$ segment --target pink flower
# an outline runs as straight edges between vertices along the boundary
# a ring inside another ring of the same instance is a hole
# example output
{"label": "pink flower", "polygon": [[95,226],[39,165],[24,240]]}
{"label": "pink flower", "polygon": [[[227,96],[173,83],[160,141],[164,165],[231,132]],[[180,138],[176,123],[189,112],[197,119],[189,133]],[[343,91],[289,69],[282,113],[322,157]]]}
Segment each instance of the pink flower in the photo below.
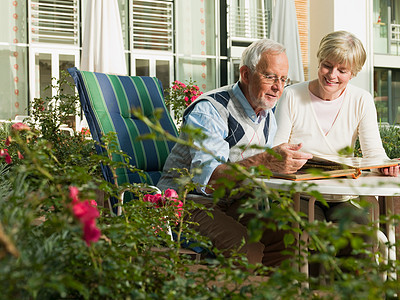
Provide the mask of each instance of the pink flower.
{"label": "pink flower", "polygon": [[12,130],[13,129],[17,131],[30,130],[30,127],[27,125],[23,123],[19,122],[18,123],[14,123],[12,126]]}
{"label": "pink flower", "polygon": [[171,189],[167,189],[166,191],[165,189],[164,195],[160,194],[150,195],[152,194],[147,194],[143,197],[143,201],[153,203],[156,208],[164,207],[167,205],[171,205],[175,207],[176,207],[176,213],[178,218],[182,215],[183,205],[182,201],[178,200],[178,194],[175,190]]}
{"label": "pink flower", "polygon": [[146,194],[143,199],[145,202],[149,202],[155,204],[156,207],[162,207],[164,205],[165,199],[163,198],[161,194],[154,194],[156,195]]}
{"label": "pink flower", "polygon": [[11,156],[9,155],[8,150],[9,149],[1,149],[0,152],[0,157],[5,157],[5,161],[7,164],[11,164],[12,162]]}
{"label": "pink flower", "polygon": [[20,159],[24,159],[24,156],[19,152],[21,151],[17,151],[18,158]]}
{"label": "pink flower", "polygon": [[182,213],[183,207],[183,202],[177,199],[173,198],[169,200],[173,202],[173,204],[172,205],[176,207],[176,213],[178,218],[180,218]]}
{"label": "pink flower", "polygon": [[73,205],[73,212],[76,217],[83,223],[85,223],[91,220],[99,217],[99,213],[96,207],[95,207],[91,204],[90,204],[88,200],[83,201],[85,202],[79,202]]}
{"label": "pink flower", "polygon": [[99,212],[97,209],[97,204],[95,200],[88,200],[80,201],[78,197],[78,190],[75,186],[70,186],[69,189],[70,192],[69,195],[72,200],[72,211],[75,217],[80,221],[83,226],[83,238],[88,246],[90,246],[92,242],[96,242],[100,239],[101,231],[96,226],[96,220],[99,216]]}
{"label": "pink flower", "polygon": [[70,194],[69,192],[69,196],[72,200],[72,202],[73,204],[79,202],[78,196],[78,192],[79,192],[77,187],[73,186],[70,186],[69,188]]}
{"label": "pink flower", "polygon": [[101,233],[101,231],[96,227],[96,223],[95,219],[91,219],[91,220],[85,223],[84,224],[83,232],[84,234],[84,239],[88,247],[89,246],[90,246],[92,242],[96,242],[99,240]]}
{"label": "pink flower", "polygon": [[90,134],[90,130],[87,128],[82,128],[81,130],[81,134],[85,136],[91,135]]}
{"label": "pink flower", "polygon": [[153,198],[154,200],[154,195],[148,194],[147,194],[143,197],[143,201],[148,202],[154,203]]}
{"label": "pink flower", "polygon": [[178,195],[176,191],[172,189],[167,189],[166,191],[165,189],[164,196],[167,198],[178,198]]}

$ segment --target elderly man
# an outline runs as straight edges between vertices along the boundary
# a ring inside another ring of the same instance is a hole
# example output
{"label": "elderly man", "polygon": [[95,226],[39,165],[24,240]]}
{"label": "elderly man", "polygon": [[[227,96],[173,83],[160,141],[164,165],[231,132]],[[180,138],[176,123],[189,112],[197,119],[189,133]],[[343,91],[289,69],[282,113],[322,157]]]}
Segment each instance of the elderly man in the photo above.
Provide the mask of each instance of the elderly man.
{"label": "elderly man", "polygon": [[[222,162],[235,162],[246,168],[263,164],[272,171],[283,173],[292,173],[301,168],[312,155],[298,151],[302,145],[281,144],[273,148],[283,159],[279,159],[260,148],[248,147],[252,145],[271,147],[276,131],[276,122],[272,110],[282,93],[284,86],[288,80],[288,60],[283,45],[268,39],[262,39],[251,44],[243,53],[240,68],[240,80],[235,84],[217,89],[202,95],[185,110],[183,124],[200,128],[208,137],[203,143],[215,156],[178,144],[173,149],[166,162],[158,187],[163,190],[170,188],[179,189],[175,180],[179,175],[170,168],[186,168],[190,170],[201,167],[202,173],[194,175],[193,181],[197,186],[197,193],[203,196],[195,198],[207,207],[213,207],[213,219],[204,211],[199,209],[192,211],[191,220],[199,224],[197,230],[203,235],[209,237],[215,247],[222,250],[229,257],[230,250],[239,248],[243,240],[248,241],[246,226],[252,217],[250,214],[239,219],[237,210],[241,203],[240,199],[222,199],[217,204],[213,203],[211,196],[219,178],[236,179],[228,175],[229,165]],[[267,266],[279,265],[285,257],[280,253],[284,248],[283,238],[284,232],[279,231],[265,230],[259,243],[247,243],[238,250],[247,256],[249,263],[262,263]],[[186,133],[181,133],[181,139],[187,139]]]}

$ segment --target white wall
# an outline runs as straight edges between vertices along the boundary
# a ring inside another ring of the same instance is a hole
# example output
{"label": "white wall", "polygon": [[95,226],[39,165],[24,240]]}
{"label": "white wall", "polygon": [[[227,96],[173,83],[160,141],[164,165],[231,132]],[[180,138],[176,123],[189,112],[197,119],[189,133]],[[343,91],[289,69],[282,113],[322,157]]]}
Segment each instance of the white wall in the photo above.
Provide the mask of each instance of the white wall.
{"label": "white wall", "polygon": [[333,31],[342,30],[348,31],[356,35],[363,43],[367,53],[367,60],[363,68],[357,76],[351,80],[351,83],[372,92],[373,88],[373,53],[371,36],[372,24],[371,20],[372,10],[372,0],[310,0],[310,75],[310,79],[316,78],[318,66],[316,55],[321,38],[325,35]]}

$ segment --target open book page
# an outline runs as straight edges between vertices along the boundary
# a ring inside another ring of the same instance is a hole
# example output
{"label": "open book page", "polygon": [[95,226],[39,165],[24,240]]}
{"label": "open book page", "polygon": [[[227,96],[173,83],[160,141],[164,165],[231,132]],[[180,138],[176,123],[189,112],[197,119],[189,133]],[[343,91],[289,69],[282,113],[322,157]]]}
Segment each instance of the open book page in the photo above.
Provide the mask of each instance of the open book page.
{"label": "open book page", "polygon": [[325,167],[335,169],[339,168],[343,169],[347,167],[349,168],[362,169],[369,169],[380,168],[399,165],[400,164],[400,160],[396,159],[390,159],[371,157],[364,158],[360,157],[338,156],[326,156],[322,157],[318,156],[314,156],[313,159],[309,160],[307,163],[309,166],[313,164],[317,166]]}
{"label": "open book page", "polygon": [[400,160],[394,159],[370,158],[351,157],[329,156],[322,157],[314,156],[313,159],[308,160],[306,164],[297,172],[292,174],[284,174],[274,173],[272,177],[283,178],[293,180],[305,180],[349,176],[353,178],[357,178],[361,175],[361,170],[380,168],[399,165],[400,164]]}

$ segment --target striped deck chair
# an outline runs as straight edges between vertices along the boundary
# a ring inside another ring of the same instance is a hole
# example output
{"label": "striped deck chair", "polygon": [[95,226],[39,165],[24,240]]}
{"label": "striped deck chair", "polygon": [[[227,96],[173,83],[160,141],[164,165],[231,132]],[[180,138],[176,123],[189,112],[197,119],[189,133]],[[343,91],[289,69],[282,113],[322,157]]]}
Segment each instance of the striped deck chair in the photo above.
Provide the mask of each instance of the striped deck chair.
{"label": "striped deck chair", "polygon": [[[150,133],[150,128],[131,114],[131,108],[140,108],[146,116],[152,116],[156,108],[161,108],[164,112],[160,122],[163,128],[171,134],[177,136],[177,130],[165,106],[161,81],[154,77],[130,76],[119,76],[93,72],[81,71],[74,67],[68,70],[75,82],[80,97],[81,105],[87,120],[93,139],[101,144],[104,135],[110,132],[117,132],[118,147],[131,158],[130,164],[141,170],[145,171],[145,178],[124,168],[116,169],[118,186],[124,183],[145,183],[155,186],[159,180],[164,163],[174,144],[173,142],[165,140],[158,141],[150,140],[137,140],[138,136]],[[109,182],[114,183],[113,175],[108,167],[101,165],[102,172],[105,179]],[[118,210],[115,204],[119,201],[112,197],[109,202],[115,213],[118,214]],[[134,197],[131,193],[125,193],[123,200],[128,201]],[[96,146],[96,151],[100,154],[104,152],[104,148]],[[122,157],[114,154],[112,160],[121,161]]]}

